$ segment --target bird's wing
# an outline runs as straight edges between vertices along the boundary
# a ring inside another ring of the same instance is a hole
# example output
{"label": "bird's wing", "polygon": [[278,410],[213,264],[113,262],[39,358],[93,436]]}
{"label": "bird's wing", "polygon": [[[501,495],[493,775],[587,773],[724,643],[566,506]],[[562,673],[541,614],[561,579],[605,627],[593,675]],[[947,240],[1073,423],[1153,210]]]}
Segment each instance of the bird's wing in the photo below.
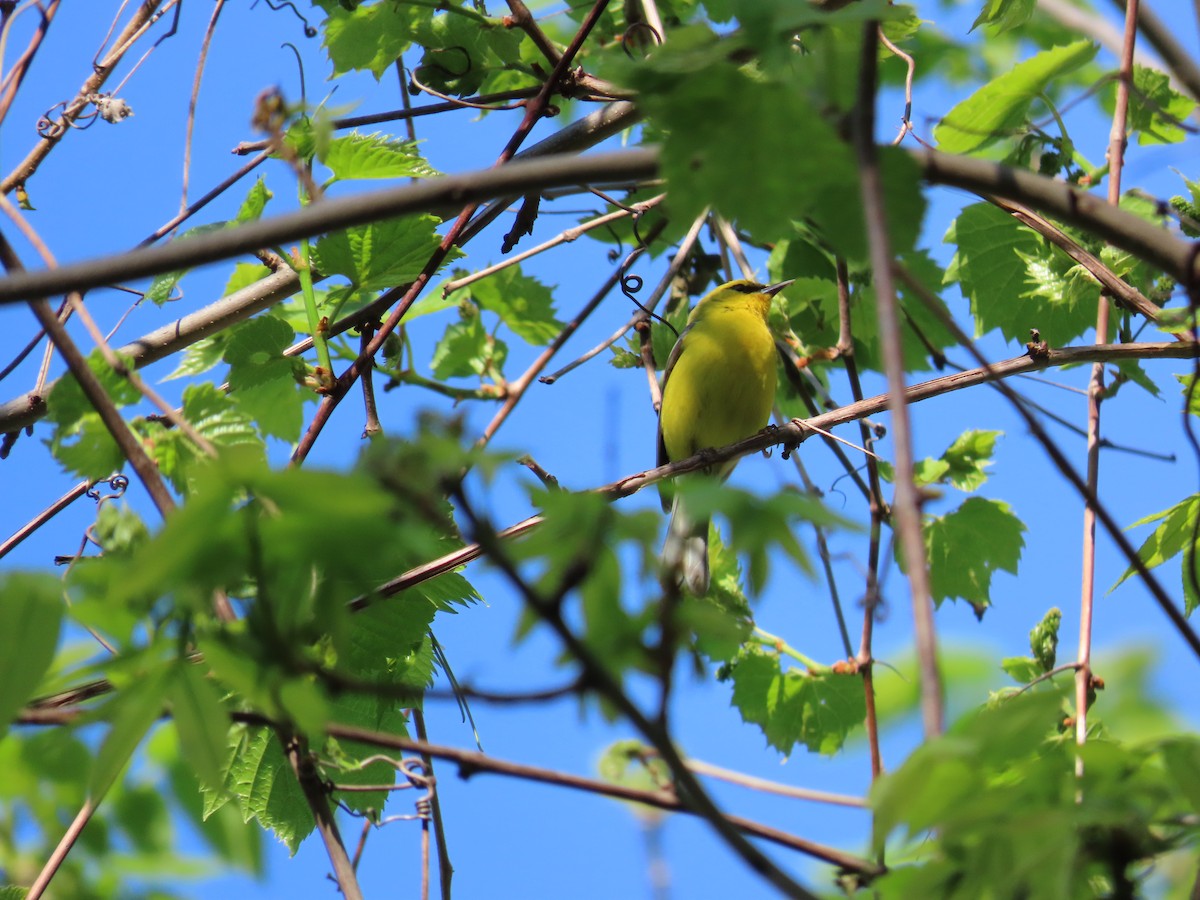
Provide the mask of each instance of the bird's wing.
{"label": "bird's wing", "polygon": [[[662,383],[662,391],[665,395],[666,386],[675,365],[683,349],[684,341],[690,330],[690,325],[680,335],[674,345],[666,363]],[[661,417],[661,402],[657,434],[657,442],[656,465],[661,467],[670,461],[666,448],[662,430]],[[660,499],[664,512],[670,510],[671,502],[660,485]]]}

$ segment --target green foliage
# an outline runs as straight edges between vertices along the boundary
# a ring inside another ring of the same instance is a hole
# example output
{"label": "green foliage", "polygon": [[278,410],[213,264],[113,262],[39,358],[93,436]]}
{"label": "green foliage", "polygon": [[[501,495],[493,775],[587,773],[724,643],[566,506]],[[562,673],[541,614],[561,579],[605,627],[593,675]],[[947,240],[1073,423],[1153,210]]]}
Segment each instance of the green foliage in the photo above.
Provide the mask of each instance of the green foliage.
{"label": "green foliage", "polygon": [[966,599],[980,618],[991,603],[990,594],[992,574],[999,569],[1016,575],[1026,528],[1005,503],[980,497],[967,498],[956,510],[943,516],[930,518],[925,522],[924,537],[928,559],[931,590],[935,605],[954,598]]}
{"label": "green foliage", "polygon": [[759,726],[769,744],[787,756],[801,743],[810,751],[831,755],[841,748],[851,731],[859,727],[865,715],[865,702],[862,679],[856,675],[833,672],[800,671],[782,668],[780,654],[760,648],[749,647],[723,671],[733,682],[732,702],[745,721]]}
{"label": "green foliage", "polygon": [[967,153],[977,151],[1014,135],[1026,127],[1029,108],[1052,80],[1089,62],[1096,54],[1098,47],[1087,41],[1077,41],[1071,44],[1044,51],[1015,66],[1009,71],[996,77],[970,97],[956,105],[940,122],[933,132],[940,150],[951,153]]}
{"label": "green foliage", "polygon": [[1048,247],[1037,235],[994,206],[982,203],[967,207],[959,215],[944,239],[958,247],[945,276],[948,283],[957,282],[971,301],[971,310],[976,320],[977,336],[998,328],[1008,341],[1028,341],[1030,329],[1036,328],[1050,346],[1062,346],[1094,326],[1096,303],[1100,295],[1097,283],[1067,257]]}
{"label": "green foliage", "polygon": [[[1186,612],[1190,615],[1200,604],[1200,589],[1196,583],[1200,573],[1197,569],[1197,551],[1200,547],[1200,543],[1197,539],[1196,523],[1200,514],[1200,494],[1193,494],[1168,509],[1145,517],[1132,524],[1132,528],[1159,522],[1158,526],[1138,550],[1138,557],[1147,568],[1152,569],[1177,556],[1182,556],[1183,561],[1181,581]],[[1135,570],[1130,566],[1122,575],[1110,591],[1114,589],[1134,574]]]}
{"label": "green foliage", "polygon": [[416,177],[430,177],[440,174],[427,163],[416,150],[416,141],[401,141],[384,134],[364,135],[354,132],[346,136],[332,139],[320,156],[321,162],[333,172],[332,181]]}
{"label": "green foliage", "polygon": [[[313,265],[325,275],[344,275],[356,289],[367,290],[385,289],[414,280],[441,241],[435,230],[440,221],[432,216],[411,216],[385,220],[331,234],[318,241],[313,249]],[[452,249],[447,256],[447,261],[461,256],[461,252]]]}
{"label": "green foliage", "polygon": [[[906,837],[908,862],[894,867],[872,887],[883,897],[936,896],[940,897],[1015,896],[1050,898],[1090,897],[1124,889],[1141,875],[1147,860],[1179,841],[1195,842],[1194,825],[1182,824],[1181,812],[1191,806],[1184,791],[1194,789],[1194,772],[1183,773],[1180,763],[1195,757],[1196,745],[1191,738],[1133,747],[1096,739],[1079,748],[1055,733],[1061,693],[1028,692],[963,719],[945,736],[920,747],[900,768],[878,781],[871,792],[877,848],[898,831]],[[1076,755],[1082,767],[1082,778],[1075,778]]]}
{"label": "green foliage", "polygon": [[62,609],[59,586],[52,577],[31,573],[9,572],[0,577],[0,740],[15,715],[31,696],[53,661],[61,627]]}

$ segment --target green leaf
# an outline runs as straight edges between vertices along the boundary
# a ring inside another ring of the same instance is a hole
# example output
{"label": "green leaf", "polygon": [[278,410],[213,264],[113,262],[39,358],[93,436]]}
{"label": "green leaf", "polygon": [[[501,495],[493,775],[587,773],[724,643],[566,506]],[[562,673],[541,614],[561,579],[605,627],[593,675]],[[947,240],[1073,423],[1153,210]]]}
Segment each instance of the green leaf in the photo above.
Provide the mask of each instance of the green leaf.
{"label": "green leaf", "polygon": [[1023,534],[1025,527],[1004,502],[971,496],[957,509],[941,517],[932,517],[925,522],[924,533],[933,599],[938,606],[947,599],[962,598],[972,605],[979,617],[990,604],[991,578],[996,569],[1015,574],[1024,544]]}
{"label": "green leaf", "polygon": [[[709,60],[706,55],[720,44],[683,46],[670,43],[651,58],[658,71],[643,69],[634,72],[631,84],[639,90],[647,115],[668,132],[662,147],[661,167],[670,189],[672,217],[691,222],[709,204],[756,235],[773,237],[789,231],[793,220],[808,215],[840,214],[858,206],[858,175],[847,146],[801,92],[757,79],[719,58]],[[706,60],[702,77],[666,68],[670,65],[691,66],[689,56]],[[804,134],[804,153],[797,153],[794,135]],[[791,160],[788,166],[776,165],[779,159]],[[840,199],[838,209],[828,206]]]}
{"label": "green leaf", "polygon": [[[241,224],[256,221],[260,218],[268,201],[274,197],[273,193],[266,187],[264,177],[260,175],[248,192],[241,205],[235,217],[235,222]],[[265,268],[264,267],[241,263],[238,267]]]}
{"label": "green leaf", "polygon": [[97,413],[87,413],[68,429],[58,428],[49,442],[51,453],[64,468],[82,478],[95,479],[105,478],[122,469],[125,463],[125,457]]}
{"label": "green leaf", "polygon": [[983,24],[994,26],[998,34],[1018,27],[1026,23],[1031,17],[1036,5],[1036,0],[985,0],[983,8],[971,26],[971,31]]}
{"label": "green leaf", "polygon": [[732,664],[731,675],[734,685],[732,702],[744,720],[759,725],[769,744],[785,755],[790,754],[797,744],[802,744],[810,751],[831,755],[841,748],[851,730],[860,726],[865,717],[865,703],[862,679],[852,674],[800,672],[793,669],[782,671],[778,656],[756,649],[750,649]]}
{"label": "green leaf", "polygon": [[234,401],[256,422],[263,433],[289,441],[298,439],[303,422],[303,395],[293,376],[293,360],[282,354],[294,339],[294,333],[288,324],[269,314],[253,319],[239,327],[228,341],[223,357],[230,367],[228,378]]}
{"label": "green leaf", "polygon": [[940,150],[950,153],[970,153],[1014,134],[1025,127],[1030,104],[1057,77],[1077,69],[1095,57],[1098,46],[1088,41],[1077,41],[1066,46],[1045,50],[994,78],[968,98],[955,106],[933,131]]}
{"label": "green leaf", "polygon": [[[57,425],[68,428],[93,411],[92,405],[73,376],[65,375],[54,384],[47,401],[47,418]],[[137,403],[140,399],[140,394],[125,377],[119,374],[111,368],[97,349],[89,355],[87,362],[89,368],[96,377],[106,394],[116,406],[121,407]],[[131,357],[121,356],[122,361],[132,370],[133,366]]]}
{"label": "green leaf", "polygon": [[998,431],[971,430],[963,433],[943,454],[942,460],[946,462],[948,469],[946,478],[957,489],[969,492],[978,489],[987,478],[985,470],[991,464],[995,441],[1003,433]]}
{"label": "green leaf", "polygon": [[180,748],[195,774],[202,783],[215,787],[221,784],[227,745],[226,734],[229,728],[229,720],[222,705],[217,691],[200,666],[182,660],[177,666],[169,694],[174,722],[179,734]]}
{"label": "green leaf", "polygon": [[528,343],[539,346],[547,344],[562,331],[564,325],[555,316],[551,290],[536,279],[521,272],[517,266],[510,266],[474,284],[469,288],[471,297],[483,308],[499,315],[502,321],[516,334]]}
{"label": "green leaf", "polygon": [[225,781],[226,789],[237,803],[246,822],[255,819],[275,833],[294,855],[300,843],[315,827],[313,816],[297,780],[274,733],[267,728],[235,729],[230,731],[234,752]]}
{"label": "green leaf", "polygon": [[486,332],[480,317],[477,312],[461,320],[450,323],[434,350],[431,366],[434,377],[440,380],[473,375],[484,376],[502,371],[507,354],[507,345]]}
{"label": "green leaf", "polygon": [[1028,657],[1009,657],[1002,660],[1001,665],[1002,669],[1019,684],[1027,684],[1045,673],[1036,659]]}
{"label": "green leaf", "polygon": [[1061,611],[1056,606],[1047,611],[1043,619],[1030,631],[1030,644],[1034,659],[1036,659],[1043,672],[1050,672],[1055,667],[1058,642],[1058,634],[1062,618]]}
{"label": "green leaf", "polygon": [[[1182,553],[1184,562],[1182,576],[1185,610],[1189,616],[1200,604],[1200,597],[1195,588],[1194,580],[1188,576],[1188,566],[1196,567],[1200,543],[1196,539],[1196,522],[1200,512],[1200,494],[1193,494],[1166,510],[1146,517],[1134,523],[1132,528],[1158,521],[1159,525],[1138,550],[1138,557],[1147,568],[1152,569]],[[1110,594],[1118,586],[1136,572],[1130,566],[1109,590]]]}
{"label": "green leaf", "polygon": [[331,140],[321,160],[333,173],[335,181],[416,177],[432,177],[441,174],[429,165],[418,152],[416,141],[399,140],[387,135],[379,134],[363,135],[357,132]]}
{"label": "green leaf", "polygon": [[503,27],[498,20],[480,21],[477,17],[465,15],[439,15],[418,26],[417,42],[426,49],[419,64],[421,82],[440,92],[464,97],[479,90],[489,75],[519,61],[523,35],[520,29]]}
{"label": "green leaf", "polygon": [[[339,274],[348,277],[355,288],[361,290],[380,290],[413,281],[440,245],[441,239],[435,230],[440,221],[429,214],[384,220],[334,233],[321,238],[313,249],[313,265],[325,275]],[[445,258],[450,261],[463,255],[455,248]]]}
{"label": "green leaf", "polygon": [[104,705],[100,715],[111,719],[110,728],[97,753],[92,768],[89,784],[89,792],[92,799],[98,802],[116,780],[151,727],[163,714],[170,685],[170,669],[157,663],[149,670],[141,673]]}
{"label": "green leaf", "polygon": [[[1171,88],[1169,78],[1165,72],[1135,64],[1133,74],[1133,89],[1129,94],[1128,131],[1137,133],[1139,145],[1178,143],[1186,139],[1187,131],[1180,125],[1189,119],[1196,107],[1196,102]],[[1104,106],[1111,116],[1115,108],[1115,83],[1104,95]]]}
{"label": "green leaf", "polygon": [[62,585],[53,576],[13,571],[0,575],[0,739],[19,710],[23,707],[50,667],[57,647],[63,611]]}
{"label": "green leaf", "polygon": [[389,70],[411,44],[417,23],[432,18],[432,9],[413,5],[387,2],[357,5],[350,10],[336,0],[316,0],[317,4],[326,11],[327,17],[322,24],[322,42],[333,65],[335,76],[357,70],[368,70],[378,79]]}
{"label": "green leaf", "polygon": [[230,332],[224,331],[216,335],[204,338],[186,348],[175,370],[162,380],[167,381],[185,377],[194,377],[210,370],[221,361]]}
{"label": "green leaf", "polygon": [[991,204],[976,204],[963,209],[944,239],[958,248],[945,276],[946,282],[958,282],[964,294],[970,298],[978,336],[998,327],[1006,339],[1025,343],[1034,327],[1051,346],[1063,346],[1095,324],[1097,288],[1090,279],[1068,274],[1073,265],[1066,257],[1044,246],[1040,237]]}

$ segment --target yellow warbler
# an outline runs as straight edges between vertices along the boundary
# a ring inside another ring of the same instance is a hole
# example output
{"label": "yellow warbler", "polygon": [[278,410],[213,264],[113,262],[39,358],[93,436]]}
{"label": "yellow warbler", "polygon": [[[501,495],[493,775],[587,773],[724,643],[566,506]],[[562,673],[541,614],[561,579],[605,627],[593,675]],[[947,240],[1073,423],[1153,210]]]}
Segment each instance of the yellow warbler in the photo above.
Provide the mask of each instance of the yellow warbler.
{"label": "yellow warbler", "polygon": [[[658,434],[657,465],[690,457],[704,449],[720,447],[752,435],[766,425],[775,396],[776,367],[774,342],[766,323],[771,296],[793,283],[789,281],[767,286],[748,280],[736,280],[717,287],[697,304],[670,355],[665,368]],[[691,518],[677,495],[671,505],[671,519],[663,552],[663,567],[696,595],[706,594],[709,586],[708,540],[709,524],[707,516]],[[715,474],[722,479],[728,477],[737,460],[722,464]]]}

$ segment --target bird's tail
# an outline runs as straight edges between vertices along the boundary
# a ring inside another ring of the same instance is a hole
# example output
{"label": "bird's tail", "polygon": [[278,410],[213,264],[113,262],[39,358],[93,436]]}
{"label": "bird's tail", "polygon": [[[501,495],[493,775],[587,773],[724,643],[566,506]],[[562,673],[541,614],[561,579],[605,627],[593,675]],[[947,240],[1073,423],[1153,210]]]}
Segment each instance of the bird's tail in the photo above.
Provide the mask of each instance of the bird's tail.
{"label": "bird's tail", "polygon": [[662,555],[663,568],[669,577],[680,579],[689,592],[697,596],[702,596],[708,593],[710,579],[708,545],[709,519],[693,520],[688,514],[678,492],[672,502],[672,512]]}

